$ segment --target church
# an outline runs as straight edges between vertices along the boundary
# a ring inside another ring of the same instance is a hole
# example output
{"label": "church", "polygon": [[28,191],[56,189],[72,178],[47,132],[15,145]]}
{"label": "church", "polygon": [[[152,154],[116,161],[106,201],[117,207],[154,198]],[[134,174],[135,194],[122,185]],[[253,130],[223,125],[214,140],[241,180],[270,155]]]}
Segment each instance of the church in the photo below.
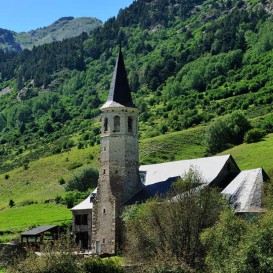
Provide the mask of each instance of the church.
{"label": "church", "polygon": [[105,104],[101,107],[102,117],[100,165],[98,186],[85,200],[71,209],[73,216],[72,232],[75,236],[77,244],[95,254],[102,255],[112,255],[118,252],[120,244],[122,229],[121,213],[124,206],[141,203],[157,195],[164,195],[171,189],[172,183],[191,169],[196,169],[204,178],[205,186],[218,187],[226,198],[228,203],[232,205],[237,213],[255,213],[262,211],[262,192],[263,182],[269,178],[262,168],[251,170],[241,171],[231,155],[227,155],[193,159],[139,166],[138,131],[138,110],[132,99],[121,49],[118,55],[108,98]]}

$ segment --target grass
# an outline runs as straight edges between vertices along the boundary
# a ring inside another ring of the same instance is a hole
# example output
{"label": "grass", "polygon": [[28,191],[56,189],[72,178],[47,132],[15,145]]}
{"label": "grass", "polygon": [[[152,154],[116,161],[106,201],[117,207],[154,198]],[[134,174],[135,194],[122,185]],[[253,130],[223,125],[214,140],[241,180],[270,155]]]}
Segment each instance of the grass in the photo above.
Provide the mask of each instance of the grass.
{"label": "grass", "polygon": [[243,170],[252,169],[256,168],[261,167],[267,172],[273,169],[273,134],[268,134],[262,141],[255,143],[247,144],[245,143],[225,151],[220,154],[231,154],[237,163],[239,167]]}
{"label": "grass", "polygon": [[[7,173],[10,177],[6,180],[3,173],[0,177],[0,231],[5,232],[0,240],[8,240],[15,235],[7,231],[11,231],[16,234],[27,229],[32,226],[54,224],[58,225],[67,222],[71,221],[72,215],[70,211],[65,207],[54,203],[46,204],[40,204],[47,200],[53,199],[58,195],[65,195],[64,185],[60,185],[58,181],[61,176],[65,180],[69,179],[72,175],[80,169],[90,165],[98,167],[99,150],[99,146],[83,149],[74,148],[69,152],[64,153],[37,160],[30,163],[28,169],[19,168]],[[143,140],[140,141],[140,158],[141,164],[147,164],[167,161],[187,159],[201,157],[205,156],[205,149],[203,140],[205,132],[205,127],[200,126],[179,132],[171,133]],[[270,171],[273,167],[273,134],[269,134],[265,139],[259,142],[250,144],[243,144],[225,151],[220,154],[231,154],[234,158],[241,170],[263,167],[266,172]],[[71,164],[82,163],[80,167],[70,170]],[[15,202],[15,207],[9,208],[8,204],[11,199]],[[23,206],[23,204],[31,203],[33,201],[38,201],[38,204]]]}
{"label": "grass", "polygon": [[140,143],[140,160],[141,164],[147,164],[178,160],[188,159],[201,157],[205,157],[205,147],[203,142],[205,131],[205,127],[199,126],[198,127],[178,132],[171,133],[147,139],[142,140]]}
{"label": "grass", "polygon": [[[27,170],[22,167],[13,170],[0,176],[0,210],[8,207],[9,201],[12,199],[18,206],[22,203],[35,201],[36,202],[42,202],[46,200],[54,198],[58,195],[63,196],[65,192],[64,185],[60,185],[58,181],[61,177],[65,180],[69,180],[73,175],[81,169],[91,165],[98,168],[99,146],[82,149],[73,148],[71,151],[40,159],[36,161],[30,162]],[[76,163],[81,162],[82,166],[77,168],[71,169],[71,165]],[[5,178],[5,175],[9,175],[8,179]]]}
{"label": "grass", "polygon": [[[53,203],[49,204],[35,204],[23,207],[16,207],[5,209],[0,212],[0,230],[4,235],[8,239],[17,235],[21,232],[29,229],[36,226],[47,225],[61,225],[65,223],[69,224],[72,218],[72,212],[63,205],[57,205]],[[0,240],[4,241],[5,237]]]}

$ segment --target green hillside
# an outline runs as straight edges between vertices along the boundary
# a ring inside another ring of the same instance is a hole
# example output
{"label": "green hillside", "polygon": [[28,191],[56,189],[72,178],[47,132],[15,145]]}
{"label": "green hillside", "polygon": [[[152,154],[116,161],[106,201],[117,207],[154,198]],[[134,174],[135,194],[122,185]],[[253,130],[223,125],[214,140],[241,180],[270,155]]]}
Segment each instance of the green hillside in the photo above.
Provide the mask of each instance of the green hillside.
{"label": "green hillside", "polygon": [[[76,171],[89,165],[98,166],[99,147],[97,146],[92,149],[80,149],[74,148],[70,152],[41,159],[30,164],[29,169],[25,170],[21,168],[9,172],[10,177],[6,180],[1,175],[0,185],[1,189],[0,208],[0,230],[4,235],[0,236],[0,240],[8,240],[17,236],[17,232],[20,232],[34,225],[53,224],[68,224],[72,215],[69,209],[63,205],[55,204],[54,199],[58,196],[65,196],[64,186],[58,184],[58,178],[62,177],[66,180],[72,176]],[[143,140],[140,143],[140,159],[142,163],[158,163],[163,161],[187,159],[201,157],[205,155],[205,149],[203,139],[204,128],[199,127]],[[265,139],[259,142],[250,144],[242,144],[220,154],[231,154],[234,158],[239,167],[243,170],[261,167],[272,174],[273,167],[273,134],[268,134]],[[74,162],[80,162],[84,165],[75,170],[68,170],[68,167]],[[11,198],[15,203],[15,206],[10,209],[8,205]],[[49,204],[43,204],[47,200],[51,200]],[[94,156],[94,160],[90,160],[90,155]],[[36,204],[29,205],[27,204],[35,201]]]}
{"label": "green hillside", "polygon": [[268,134],[262,141],[255,143],[247,144],[245,143],[225,151],[220,154],[231,154],[234,158],[238,165],[242,170],[252,169],[262,167],[266,172],[273,171],[273,134]]}
{"label": "green hillside", "polygon": [[[239,145],[223,153],[231,153],[241,169],[264,167],[267,172],[272,169],[273,116],[272,112],[273,92],[272,72],[273,68],[273,16],[270,11],[271,1],[171,0],[138,0],[89,34],[84,33],[76,37],[35,47],[31,50],[26,49],[19,53],[0,50],[0,215],[9,214],[16,224],[16,211],[28,210],[31,203],[38,203],[37,208],[48,200],[53,210],[56,196],[66,197],[64,186],[59,183],[61,177],[66,182],[75,174],[90,165],[98,167],[100,132],[100,106],[106,100],[118,51],[118,45],[121,44],[134,101],[139,110],[140,162],[145,164],[206,156],[205,135],[206,127],[218,117],[240,110],[250,120],[253,127],[265,130],[268,135],[264,140],[256,143]],[[64,38],[68,27],[74,20],[67,18],[60,20],[48,28],[43,28],[33,32],[35,43],[41,40],[52,41],[60,29]],[[10,32],[0,31],[0,38],[5,40],[14,38]],[[25,34],[20,37],[22,43],[31,46]],[[69,210],[63,207],[66,216],[58,220],[69,220]],[[40,222],[53,223],[59,219],[44,219]],[[10,199],[15,202],[14,208],[9,208]],[[27,223],[19,223],[20,229],[25,229]],[[48,30],[55,35],[48,38]],[[36,224],[34,219],[29,225]],[[77,28],[78,22],[71,29]]]}
{"label": "green hillside", "polygon": [[[77,146],[79,140],[86,145],[99,144],[99,108],[106,99],[118,50],[118,44],[122,45],[129,79],[135,103],[140,110],[139,120],[141,139],[179,131],[199,125],[205,125],[218,116],[226,115],[236,110],[242,110],[247,117],[252,119],[262,117],[272,112],[272,62],[273,46],[271,35],[273,28],[272,15],[269,11],[270,3],[253,1],[230,1],[190,0],[185,6],[183,0],[138,0],[88,35],[84,34],[77,37],[36,47],[32,51],[26,50],[18,54],[0,51],[0,141],[1,145],[0,174],[23,165],[25,161],[32,161],[67,149],[61,145],[68,142],[70,135],[78,134],[80,138],[72,145]],[[272,126],[265,129],[268,133],[273,131]]]}

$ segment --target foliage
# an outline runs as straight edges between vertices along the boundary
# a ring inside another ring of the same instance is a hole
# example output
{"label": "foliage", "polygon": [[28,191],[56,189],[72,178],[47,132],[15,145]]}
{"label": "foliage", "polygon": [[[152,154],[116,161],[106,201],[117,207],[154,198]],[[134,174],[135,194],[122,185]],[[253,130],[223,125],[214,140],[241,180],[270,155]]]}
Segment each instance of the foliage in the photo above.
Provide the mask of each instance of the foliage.
{"label": "foliage", "polygon": [[74,175],[70,180],[68,180],[65,187],[66,191],[70,191],[77,190],[82,192],[86,192],[89,189],[96,187],[99,174],[98,175],[98,170],[95,169],[91,167],[87,168],[86,168],[75,174]]}
{"label": "foliage", "polygon": [[66,208],[71,208],[76,205],[80,203],[83,200],[89,195],[89,193],[76,191],[75,190],[71,192],[69,192],[63,197],[57,196],[55,199],[56,204],[58,204],[62,203],[66,205],[68,207]]}
{"label": "foliage", "polygon": [[15,202],[11,199],[9,202],[9,207],[12,208],[15,204]]}
{"label": "foliage", "polygon": [[245,137],[244,135],[244,140],[246,143],[250,143],[260,141],[264,136],[265,138],[266,132],[264,130],[257,128],[253,128],[246,132]]}
{"label": "foliage", "polygon": [[206,140],[207,152],[214,154],[220,152],[226,149],[232,145],[237,145],[243,142],[244,136],[246,132],[250,129],[250,124],[244,115],[240,112],[233,112],[231,115],[220,117],[210,124],[207,130],[206,135]]}
{"label": "foliage", "polygon": [[204,182],[200,174],[195,170],[190,170],[183,179],[176,182],[173,189],[172,195],[168,199],[162,201],[157,198],[146,203],[137,208],[133,206],[130,212],[124,213],[124,218],[127,230],[127,255],[135,261],[145,261],[149,263],[153,262],[173,266],[177,264],[182,266],[184,269],[192,267],[198,268],[202,267],[204,256],[204,250],[200,242],[199,235],[202,230],[213,225],[217,220],[223,205],[223,200],[216,190],[205,187],[196,187]]}
{"label": "foliage", "polygon": [[229,209],[222,212],[219,220],[214,227],[208,229],[202,233],[201,238],[202,243],[204,244],[207,250],[206,261],[212,272],[233,272],[231,266],[230,262],[235,254],[234,251],[237,248],[242,236],[246,232],[248,227],[248,223],[238,217]]}
{"label": "foliage", "polygon": [[240,272],[244,273],[249,272],[272,272],[273,266],[272,268],[273,236],[272,232],[273,224],[273,216],[272,211],[266,212],[260,219],[256,220],[257,223],[248,222],[240,218],[229,211],[222,214],[218,223],[213,227],[204,232],[201,237],[203,242],[208,250],[206,261],[211,271],[219,273],[226,272]]}
{"label": "foliage", "polygon": [[[242,110],[247,118],[265,117],[271,112],[272,96],[272,39],[270,35],[273,29],[273,24],[265,2],[249,1],[191,0],[186,3],[176,0],[159,0],[151,1],[141,0],[120,11],[116,18],[111,18],[102,26],[88,35],[86,33],[74,38],[37,47],[32,50],[24,50],[20,53],[0,51],[0,88],[1,92],[0,109],[0,136],[1,150],[0,171],[4,172],[23,165],[23,159],[35,160],[39,158],[68,151],[73,145],[82,148],[99,143],[99,107],[106,98],[117,53],[117,43],[122,45],[134,101],[140,110],[139,120],[141,138],[152,137],[184,129],[208,122],[217,116],[229,114],[235,110]],[[272,128],[270,118],[259,126],[269,132]],[[71,146],[70,137],[77,134],[77,140]],[[40,29],[36,34],[45,31]]]}
{"label": "foliage", "polygon": [[86,273],[91,273],[95,272],[102,273],[122,273],[123,271],[120,265],[116,264],[114,260],[112,259],[105,259],[105,260],[98,258],[89,258],[84,260],[82,267],[83,267],[83,272]]}
{"label": "foliage", "polygon": [[33,253],[32,253],[25,259],[23,259],[13,266],[8,268],[11,272],[16,273],[58,273],[89,273],[93,272],[108,273],[122,273],[123,271],[120,265],[118,265],[115,261],[111,259],[107,260],[103,260],[99,258],[93,258],[83,259],[79,256],[75,255],[75,250],[73,247],[74,242],[74,238],[69,236],[69,234],[64,235],[59,240],[45,244],[45,245],[41,251],[42,255],[39,256]]}

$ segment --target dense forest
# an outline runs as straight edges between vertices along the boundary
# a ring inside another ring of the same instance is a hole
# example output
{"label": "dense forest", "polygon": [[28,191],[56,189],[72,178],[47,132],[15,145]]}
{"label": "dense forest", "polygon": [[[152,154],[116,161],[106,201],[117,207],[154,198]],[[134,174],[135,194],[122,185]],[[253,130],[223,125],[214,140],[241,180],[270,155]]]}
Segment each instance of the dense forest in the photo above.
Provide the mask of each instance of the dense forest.
{"label": "dense forest", "polygon": [[231,113],[235,110],[241,110],[251,121],[252,125],[272,133],[272,80],[272,66],[273,42],[271,33],[273,29],[273,18],[271,14],[271,1],[242,0],[238,1],[185,0],[138,0],[89,34],[84,33],[77,37],[17,52],[0,50],[0,158],[1,173],[39,157],[61,152],[75,145],[84,146],[98,144],[100,127],[99,120],[100,114],[99,107],[106,99],[117,54],[119,44],[123,49],[128,75],[135,102],[139,109],[140,137],[144,138],[181,130],[201,124],[205,124],[217,117]]}

